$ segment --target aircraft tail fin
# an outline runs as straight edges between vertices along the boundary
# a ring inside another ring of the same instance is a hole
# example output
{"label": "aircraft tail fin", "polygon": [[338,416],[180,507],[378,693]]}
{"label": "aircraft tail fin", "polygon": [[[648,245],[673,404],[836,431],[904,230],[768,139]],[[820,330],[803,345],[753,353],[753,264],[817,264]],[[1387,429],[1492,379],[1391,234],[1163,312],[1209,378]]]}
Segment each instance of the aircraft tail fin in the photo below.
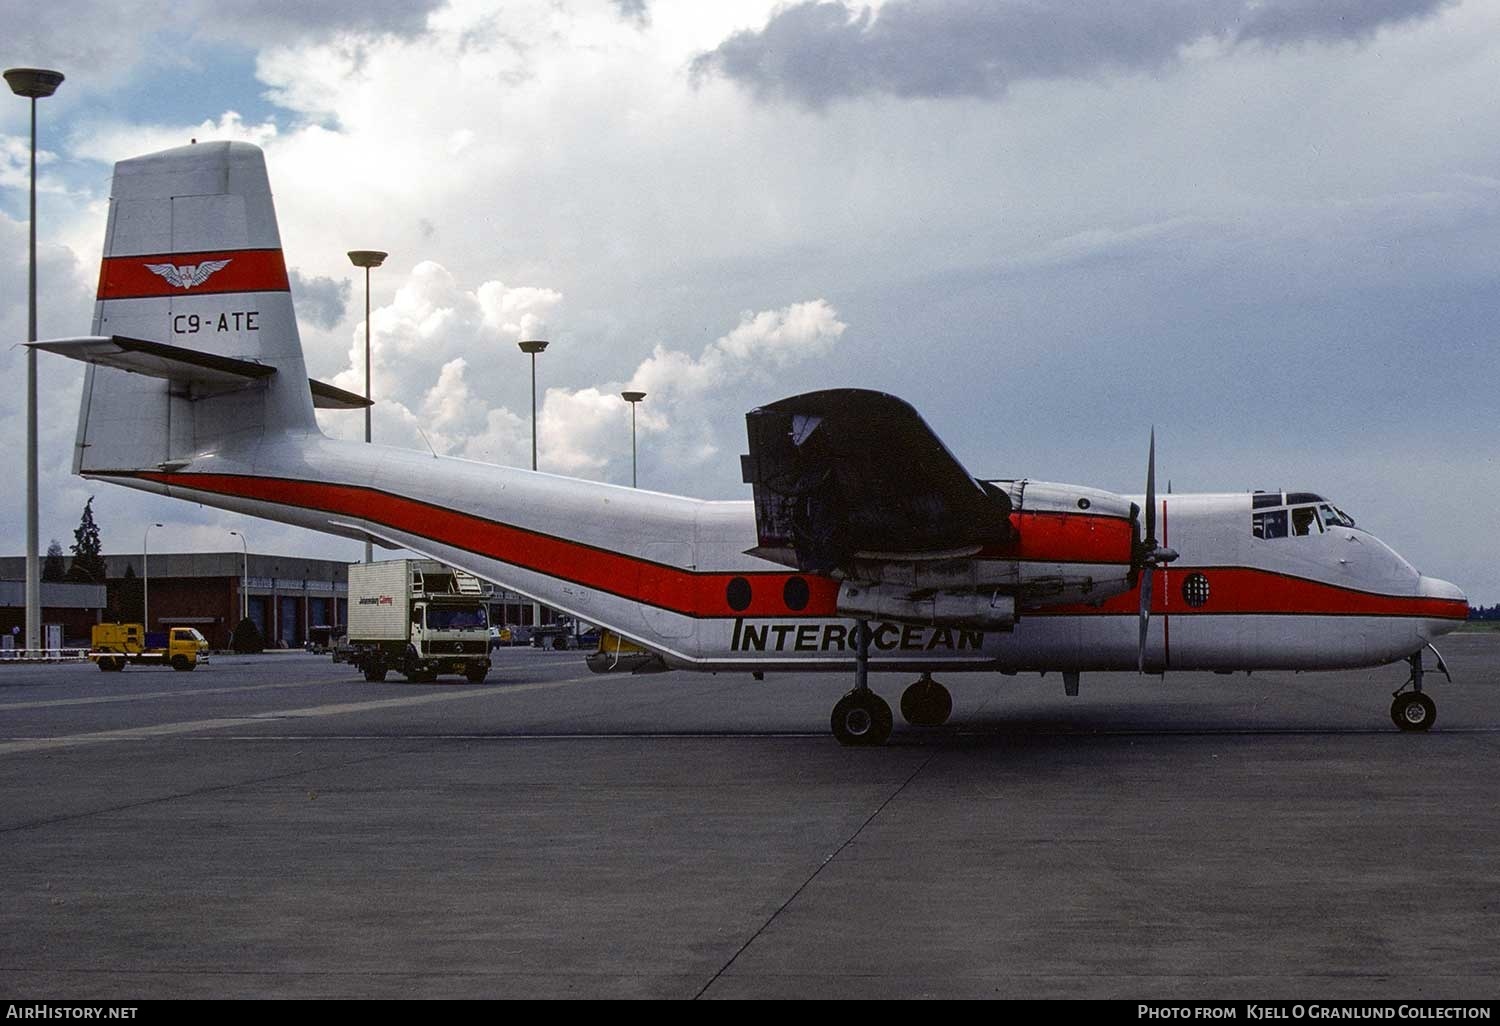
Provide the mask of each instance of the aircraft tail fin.
{"label": "aircraft tail fin", "polygon": [[38,347],[89,363],[80,412],[74,460],[74,473],[112,473],[179,466],[201,453],[253,445],[268,432],[317,432],[313,390],[307,377],[264,159],[258,147],[236,142],[208,142],[176,148],[116,163],[92,337],[39,343]]}

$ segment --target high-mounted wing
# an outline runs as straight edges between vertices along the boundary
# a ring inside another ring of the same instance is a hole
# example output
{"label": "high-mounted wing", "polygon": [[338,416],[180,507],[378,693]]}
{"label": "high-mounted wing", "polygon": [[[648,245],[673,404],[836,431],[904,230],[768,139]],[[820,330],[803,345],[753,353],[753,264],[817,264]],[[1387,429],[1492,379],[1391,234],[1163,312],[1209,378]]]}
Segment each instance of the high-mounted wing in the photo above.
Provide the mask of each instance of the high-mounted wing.
{"label": "high-mounted wing", "polygon": [[748,412],[749,455],[742,457],[743,480],[753,486],[758,541],[754,554],[807,572],[826,572],[845,566],[856,556],[899,555],[910,557],[965,554],[987,544],[1005,543],[1011,536],[1009,496],[971,476],[908,403],[888,394],[856,388],[805,393]]}

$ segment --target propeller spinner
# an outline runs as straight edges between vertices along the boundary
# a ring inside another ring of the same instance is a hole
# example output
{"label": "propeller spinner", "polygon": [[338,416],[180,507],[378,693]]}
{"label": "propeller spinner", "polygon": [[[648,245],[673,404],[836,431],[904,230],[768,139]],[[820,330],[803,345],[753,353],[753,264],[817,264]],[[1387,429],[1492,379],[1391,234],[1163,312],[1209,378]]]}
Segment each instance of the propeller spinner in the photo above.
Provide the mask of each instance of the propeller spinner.
{"label": "propeller spinner", "polygon": [[1145,503],[1144,538],[1136,545],[1135,564],[1140,573],[1140,592],[1138,658],[1138,671],[1144,674],[1146,644],[1150,613],[1154,570],[1177,559],[1179,554],[1175,550],[1160,546],[1156,536],[1155,451],[1154,426],[1151,430]]}

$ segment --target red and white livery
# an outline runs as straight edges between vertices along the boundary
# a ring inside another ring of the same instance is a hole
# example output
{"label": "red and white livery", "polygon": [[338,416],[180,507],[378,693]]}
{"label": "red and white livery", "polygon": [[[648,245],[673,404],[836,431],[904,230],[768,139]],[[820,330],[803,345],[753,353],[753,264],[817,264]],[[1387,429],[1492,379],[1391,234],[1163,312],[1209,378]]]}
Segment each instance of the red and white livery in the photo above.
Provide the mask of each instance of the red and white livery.
{"label": "red and white livery", "polygon": [[1144,497],[1027,479],[990,480],[970,475],[905,402],[880,392],[833,390],[788,398],[748,413],[749,452],[741,461],[754,501],[706,501],[324,437],[314,408],[363,408],[365,399],[307,377],[263,156],[250,144],[194,144],[117,164],[92,336],[35,343],[39,348],[88,362],[73,463],[80,475],[423,554],[605,627],[652,654],[634,666],[708,671],[855,670],[856,687],[834,707],[832,730],[845,743],[881,743],[892,731],[892,710],[867,687],[869,669],[917,671],[900,704],[908,721],[931,724],[947,719],[952,698],[930,675],[938,671],[1058,671],[1072,694],[1083,670],[1320,670],[1410,661],[1412,673],[1391,711],[1403,729],[1426,729],[1435,709],[1422,687],[1422,651],[1468,616],[1466,597],[1452,584],[1424,576],[1330,501],[1309,493],[1156,495],[1151,468]]}

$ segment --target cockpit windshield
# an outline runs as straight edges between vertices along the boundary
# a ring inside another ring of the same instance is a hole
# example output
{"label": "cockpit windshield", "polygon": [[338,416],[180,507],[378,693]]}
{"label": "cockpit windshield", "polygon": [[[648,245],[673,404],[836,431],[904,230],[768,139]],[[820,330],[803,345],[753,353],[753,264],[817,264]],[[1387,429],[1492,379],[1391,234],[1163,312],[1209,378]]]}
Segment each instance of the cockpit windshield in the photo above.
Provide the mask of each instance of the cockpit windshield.
{"label": "cockpit windshield", "polygon": [[1252,536],[1258,539],[1318,536],[1335,527],[1354,528],[1356,524],[1352,517],[1318,495],[1306,493],[1256,492],[1252,497]]}

